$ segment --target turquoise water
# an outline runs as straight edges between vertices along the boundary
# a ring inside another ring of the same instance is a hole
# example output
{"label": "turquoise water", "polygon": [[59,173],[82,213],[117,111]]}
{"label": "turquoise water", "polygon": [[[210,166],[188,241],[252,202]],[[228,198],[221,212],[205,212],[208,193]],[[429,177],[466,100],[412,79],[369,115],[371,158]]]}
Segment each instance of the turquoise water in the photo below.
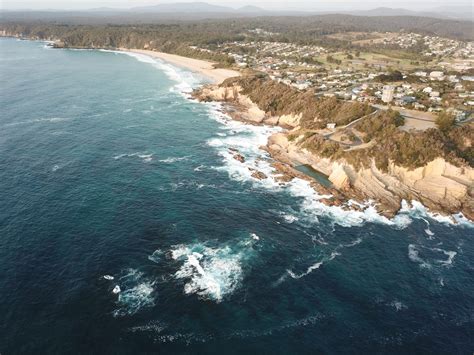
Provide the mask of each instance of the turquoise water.
{"label": "turquoise water", "polygon": [[326,187],[331,187],[332,185],[327,176],[309,166],[310,165],[299,165],[295,167],[295,169],[311,177],[315,180],[321,184]]}
{"label": "turquoise water", "polygon": [[[474,346],[474,251],[472,226],[465,222],[457,226],[442,218],[430,216],[420,205],[405,210],[393,220],[384,219],[368,207],[364,213],[345,212],[335,207],[329,208],[317,202],[320,196],[299,179],[283,186],[273,181],[269,158],[258,147],[275,128],[255,127],[229,121],[216,104],[201,104],[188,99],[185,93],[203,81],[200,77],[148,58],[108,52],[47,49],[43,43],[1,39],[0,200],[0,353],[279,353],[471,353]],[[261,170],[271,177],[262,181],[253,180],[249,167]],[[235,161],[228,148],[237,148],[246,158],[245,165]]]}

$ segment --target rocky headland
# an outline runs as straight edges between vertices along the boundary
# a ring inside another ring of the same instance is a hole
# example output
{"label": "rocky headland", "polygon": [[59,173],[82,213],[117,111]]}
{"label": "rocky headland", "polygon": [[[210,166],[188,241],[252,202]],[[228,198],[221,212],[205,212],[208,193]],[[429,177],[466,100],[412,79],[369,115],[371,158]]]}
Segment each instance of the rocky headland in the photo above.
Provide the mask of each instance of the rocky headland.
{"label": "rocky headland", "polygon": [[[327,103],[322,104],[316,99],[293,89],[280,88],[279,84],[269,83],[264,79],[244,78],[230,79],[219,85],[208,85],[195,90],[194,96],[201,101],[216,101],[223,102],[227,114],[233,118],[251,124],[260,124],[280,126],[286,129],[270,136],[264,148],[274,159],[273,167],[280,173],[277,179],[287,181],[295,177],[307,180],[321,194],[333,196],[322,201],[327,204],[359,209],[361,205],[347,202],[352,199],[362,204],[369,200],[374,201],[378,212],[388,217],[394,216],[401,207],[402,200],[421,202],[432,211],[447,215],[461,213],[470,220],[474,220],[474,171],[471,161],[465,159],[467,152],[472,152],[472,126],[462,128],[465,135],[458,154],[414,146],[414,153],[423,156],[423,161],[414,158],[396,159],[407,154],[403,151],[397,152],[397,148],[385,148],[387,138],[364,129],[363,120],[388,119],[378,117],[379,113],[357,103],[351,111],[350,103],[337,104],[333,102],[330,110]],[[327,176],[333,186],[326,186],[294,168],[301,165],[306,165]],[[352,137],[340,139],[341,131],[336,135],[325,127],[337,110],[336,120],[345,128],[341,132]],[[397,135],[398,130],[392,130],[393,141],[406,139],[427,140],[425,136],[406,137]],[[284,95],[290,95],[287,108],[279,102]],[[340,111],[357,112],[358,117],[345,114]],[[246,159],[238,152],[234,152],[237,160]],[[264,96],[263,101],[256,97],[260,92]],[[273,95],[274,101],[264,99]],[[255,173],[255,178],[262,178],[261,174]],[[360,121],[361,129],[354,124]],[[369,120],[365,125],[374,126]],[[270,92],[282,89],[286,92]]]}

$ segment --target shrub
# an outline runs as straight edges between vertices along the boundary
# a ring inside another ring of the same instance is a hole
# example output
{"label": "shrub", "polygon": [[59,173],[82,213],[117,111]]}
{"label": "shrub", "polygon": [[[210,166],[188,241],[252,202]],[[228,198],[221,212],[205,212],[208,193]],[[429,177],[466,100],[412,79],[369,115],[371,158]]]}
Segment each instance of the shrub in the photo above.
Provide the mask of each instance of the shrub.
{"label": "shrub", "polygon": [[448,132],[449,131],[454,127],[455,123],[455,116],[445,111],[444,111],[440,113],[436,119],[436,124],[438,128],[439,129],[444,132]]}

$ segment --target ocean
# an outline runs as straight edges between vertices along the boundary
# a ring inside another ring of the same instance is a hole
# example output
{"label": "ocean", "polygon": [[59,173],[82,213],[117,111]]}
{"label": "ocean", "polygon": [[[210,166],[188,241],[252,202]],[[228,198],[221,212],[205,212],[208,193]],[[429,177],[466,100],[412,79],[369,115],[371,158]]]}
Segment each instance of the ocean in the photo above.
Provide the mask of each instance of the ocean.
{"label": "ocean", "polygon": [[[474,349],[474,225],[457,215],[455,225],[450,218],[430,214],[421,204],[406,205],[393,220],[385,219],[368,205],[364,212],[348,212],[319,203],[321,196],[300,179],[281,185],[274,181],[270,158],[259,148],[277,128],[252,126],[230,120],[216,103],[198,103],[188,96],[192,88],[205,82],[205,78],[147,57],[106,51],[50,49],[42,42],[1,39],[0,159],[0,354],[110,353],[217,354],[414,353],[471,354]],[[252,178],[250,168],[260,170],[270,177],[261,181]],[[235,160],[229,148],[237,149],[247,159],[243,164]]]}

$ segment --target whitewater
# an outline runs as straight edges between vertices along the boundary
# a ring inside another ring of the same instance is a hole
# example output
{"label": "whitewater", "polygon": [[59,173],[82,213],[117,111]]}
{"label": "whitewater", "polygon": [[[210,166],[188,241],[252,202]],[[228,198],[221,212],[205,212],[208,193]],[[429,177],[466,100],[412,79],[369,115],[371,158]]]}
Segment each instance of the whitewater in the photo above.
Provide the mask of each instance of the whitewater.
{"label": "whitewater", "polygon": [[[370,200],[357,212],[322,204],[324,197],[299,178],[282,184],[268,154],[260,148],[279,127],[253,126],[231,120],[218,103],[198,103],[189,94],[207,80],[196,74],[143,55],[109,51],[54,50],[45,48],[43,43],[2,39],[0,145],[0,272],[0,310],[5,317],[0,327],[0,352],[84,352],[167,353],[198,352],[213,353],[270,352],[274,353],[419,352],[447,353],[453,348],[470,351],[472,346],[474,280],[471,275],[474,266],[473,225],[461,215],[443,216],[433,214],[416,201],[405,202],[395,219],[379,216]],[[251,176],[255,169],[267,175],[261,181]],[[246,158],[243,163],[234,159],[235,149]]]}

